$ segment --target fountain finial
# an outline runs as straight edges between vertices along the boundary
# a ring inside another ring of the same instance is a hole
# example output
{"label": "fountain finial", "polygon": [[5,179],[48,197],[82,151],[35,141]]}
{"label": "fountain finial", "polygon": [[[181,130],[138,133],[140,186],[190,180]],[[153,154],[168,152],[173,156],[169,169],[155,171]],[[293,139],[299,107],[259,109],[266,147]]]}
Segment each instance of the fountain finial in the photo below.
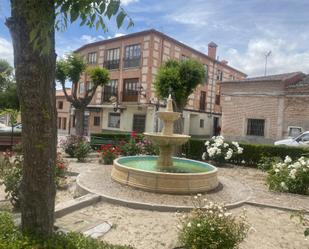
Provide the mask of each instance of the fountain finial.
{"label": "fountain finial", "polygon": [[167,104],[166,111],[169,112],[173,112],[173,101],[170,93],[169,96],[167,100]]}

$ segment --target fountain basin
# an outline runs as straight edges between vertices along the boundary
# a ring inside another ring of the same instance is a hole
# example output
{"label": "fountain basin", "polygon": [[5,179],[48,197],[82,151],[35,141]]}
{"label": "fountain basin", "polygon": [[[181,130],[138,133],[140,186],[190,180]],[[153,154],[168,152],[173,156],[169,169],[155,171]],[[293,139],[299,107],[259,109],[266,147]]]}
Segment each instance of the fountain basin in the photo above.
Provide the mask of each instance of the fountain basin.
{"label": "fountain basin", "polygon": [[155,145],[161,146],[165,146],[169,145],[178,146],[183,144],[189,140],[191,136],[179,134],[165,135],[161,133],[144,133],[144,137],[145,136],[151,140]]}
{"label": "fountain basin", "polygon": [[152,192],[175,194],[186,194],[206,192],[216,188],[219,184],[217,176],[217,168],[207,163],[182,158],[172,157],[173,166],[169,167],[158,167],[157,165],[158,156],[132,156],[130,157],[124,157],[114,160],[113,168],[111,175],[113,180],[122,184]]}

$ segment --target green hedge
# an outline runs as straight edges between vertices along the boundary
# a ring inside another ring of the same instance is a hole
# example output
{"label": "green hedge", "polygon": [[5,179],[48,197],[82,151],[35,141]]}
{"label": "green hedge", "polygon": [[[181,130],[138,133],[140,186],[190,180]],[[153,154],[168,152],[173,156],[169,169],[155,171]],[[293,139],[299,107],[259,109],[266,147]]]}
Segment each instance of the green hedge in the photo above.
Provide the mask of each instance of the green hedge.
{"label": "green hedge", "polygon": [[130,137],[130,133],[93,133],[92,132],[91,137],[99,137],[105,139],[110,139],[118,141],[120,140],[124,140],[128,141]]}
{"label": "green hedge", "polygon": [[[280,157],[283,159],[288,155],[293,159],[299,158],[304,155],[309,155],[309,148],[301,147],[277,146],[271,145],[253,144],[239,143],[244,149],[243,154],[238,155],[232,158],[231,162],[235,164],[242,164],[242,161],[245,161],[245,165],[251,166],[255,167],[263,156],[272,157]],[[205,140],[190,139],[188,143],[183,146],[183,153],[188,158],[196,160],[201,160],[202,155],[206,148],[205,144]]]}

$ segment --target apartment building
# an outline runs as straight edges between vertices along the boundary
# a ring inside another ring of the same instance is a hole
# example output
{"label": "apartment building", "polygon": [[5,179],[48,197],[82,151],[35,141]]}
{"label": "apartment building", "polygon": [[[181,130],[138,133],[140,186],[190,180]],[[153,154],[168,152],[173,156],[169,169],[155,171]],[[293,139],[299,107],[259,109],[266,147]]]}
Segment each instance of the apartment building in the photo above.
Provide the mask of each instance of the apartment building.
{"label": "apartment building", "polygon": [[257,143],[273,143],[274,141],[289,137],[296,137],[300,132],[309,130],[309,76],[299,72],[289,73],[250,78],[238,81],[230,81],[222,82],[221,87],[222,101],[222,132],[224,136],[230,139],[239,140]]}
{"label": "apartment building", "polygon": [[[208,55],[204,54],[162,33],[152,29],[115,38],[96,42],[85,45],[75,51],[80,54],[89,65],[106,67],[110,72],[110,80],[107,86],[98,87],[95,95],[88,107],[85,118],[86,133],[100,132],[104,130],[115,131],[127,131],[150,132],[160,130],[162,126],[156,115],[156,111],[161,110],[165,107],[164,100],[158,100],[154,90],[154,80],[160,66],[169,59],[185,60],[189,58],[194,58],[203,64],[206,72],[204,82],[195,89],[194,93],[190,95],[183,115],[184,123],[184,133],[196,136],[211,136],[215,128],[220,125],[221,110],[220,101],[220,81],[225,80],[240,80],[246,78],[245,74],[229,66],[227,61],[219,61],[216,57],[217,45],[211,41],[208,46]],[[78,87],[78,94],[82,95],[92,84],[85,73],[81,78]],[[70,117],[74,120],[74,109]],[[75,125],[71,121],[71,126]]]}

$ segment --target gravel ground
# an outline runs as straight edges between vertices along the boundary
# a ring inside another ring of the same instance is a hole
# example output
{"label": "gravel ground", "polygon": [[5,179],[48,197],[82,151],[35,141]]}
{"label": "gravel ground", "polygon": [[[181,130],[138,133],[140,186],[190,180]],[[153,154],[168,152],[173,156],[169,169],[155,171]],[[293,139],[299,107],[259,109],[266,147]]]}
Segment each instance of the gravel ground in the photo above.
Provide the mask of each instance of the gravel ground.
{"label": "gravel ground", "polygon": [[[64,217],[68,223],[71,217],[82,216],[84,223],[88,216],[92,219],[100,219],[113,223],[113,228],[101,238],[108,242],[118,244],[129,244],[139,249],[171,249],[179,245],[177,241],[177,226],[179,222],[178,218],[175,213],[149,211],[143,210],[137,210],[102,202]],[[309,240],[305,240],[303,233],[303,228],[298,225],[296,221],[290,219],[291,213],[267,208],[261,208],[246,206],[246,212],[247,219],[251,227],[248,236],[239,248],[244,249],[309,249]],[[233,214],[238,215],[243,213],[243,208],[232,209]],[[77,224],[70,224],[73,230]]]}

